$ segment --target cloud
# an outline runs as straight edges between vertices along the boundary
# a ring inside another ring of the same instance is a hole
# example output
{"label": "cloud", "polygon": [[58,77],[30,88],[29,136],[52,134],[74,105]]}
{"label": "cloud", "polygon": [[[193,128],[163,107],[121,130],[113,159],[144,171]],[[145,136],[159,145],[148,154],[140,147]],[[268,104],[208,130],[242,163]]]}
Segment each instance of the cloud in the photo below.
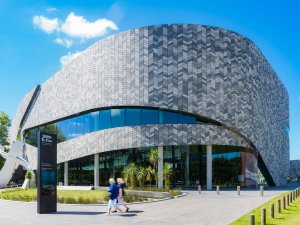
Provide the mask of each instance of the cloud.
{"label": "cloud", "polygon": [[59,23],[57,18],[51,19],[47,18],[43,16],[34,16],[33,19],[33,24],[40,29],[49,34],[53,33],[55,30],[59,30]]}
{"label": "cloud", "polygon": [[50,7],[45,10],[49,13],[52,13],[58,11],[58,9],[54,7]]}
{"label": "cloud", "polygon": [[[37,15],[33,17],[33,23],[34,25],[48,34],[50,34],[56,31],[56,34],[60,36],[53,41],[56,43],[63,46],[68,48],[72,46],[75,40],[79,38],[82,43],[87,39],[98,37],[105,35],[109,30],[118,30],[117,25],[112,21],[105,18],[101,18],[96,20],[92,22],[88,21],[85,17],[81,16],[77,16],[73,11],[66,17],[65,21],[62,21],[57,18],[51,19],[46,17],[42,15]],[[55,8],[49,8],[48,10],[53,11]],[[63,36],[63,38],[60,37]]]}
{"label": "cloud", "polygon": [[65,21],[62,25],[61,27],[61,31],[67,35],[73,37],[77,37],[83,39],[96,38],[94,37],[102,36],[106,33],[108,29],[114,30],[118,29],[115,23],[107,19],[99,19],[93,22],[89,22],[87,19],[82,16],[78,16],[74,14],[76,13],[71,12],[67,17]]}
{"label": "cloud", "polygon": [[54,42],[67,48],[70,48],[73,44],[74,42],[73,41],[66,38],[56,38],[54,41]]}
{"label": "cloud", "polygon": [[61,57],[60,60],[61,65],[64,66],[66,65],[72,61],[79,56],[82,52],[76,51],[78,52],[72,53],[70,52],[66,55]]}

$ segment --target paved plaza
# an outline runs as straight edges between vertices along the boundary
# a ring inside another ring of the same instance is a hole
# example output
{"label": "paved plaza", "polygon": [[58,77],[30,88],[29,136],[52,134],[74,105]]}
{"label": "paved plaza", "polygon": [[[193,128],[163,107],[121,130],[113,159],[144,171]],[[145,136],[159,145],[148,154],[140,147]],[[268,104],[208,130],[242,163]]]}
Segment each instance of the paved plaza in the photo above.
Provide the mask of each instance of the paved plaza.
{"label": "paved plaza", "polygon": [[58,212],[54,214],[48,214],[40,215],[36,213],[36,203],[24,203],[9,201],[4,201],[0,200],[0,217],[1,225],[14,225],[18,224],[27,225],[91,225],[106,224],[151,225],[176,224],[180,225],[185,224],[210,225],[224,225],[228,224],[254,208],[260,205],[274,197],[286,191],[284,190],[279,190],[265,191],[264,197],[260,197],[258,190],[246,191],[242,191],[239,197],[235,191],[222,191],[217,196],[215,191],[203,191],[200,196],[197,192],[191,191],[184,197],[163,201],[150,203],[134,204],[130,204],[130,212],[122,214],[115,214],[110,216],[106,216],[106,206],[90,205],[74,205],[58,204]]}

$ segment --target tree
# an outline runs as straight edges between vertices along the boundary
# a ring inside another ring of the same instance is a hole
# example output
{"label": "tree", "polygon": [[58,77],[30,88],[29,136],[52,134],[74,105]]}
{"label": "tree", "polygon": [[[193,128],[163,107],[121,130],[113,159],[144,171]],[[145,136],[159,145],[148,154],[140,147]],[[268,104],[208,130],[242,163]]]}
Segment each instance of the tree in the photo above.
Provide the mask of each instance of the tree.
{"label": "tree", "polygon": [[158,153],[158,149],[151,149],[150,154],[149,161],[153,166],[153,167],[155,174],[154,174],[155,176],[154,177],[156,182],[156,186],[157,186],[158,176],[158,162],[159,158]]}
{"label": "tree", "polygon": [[170,187],[171,176],[173,175],[173,170],[170,165],[169,163],[164,163],[164,169],[163,167],[164,176],[165,186],[168,190]]}
{"label": "tree", "polygon": [[30,183],[32,179],[32,174],[28,169],[25,176],[26,180],[27,178],[29,182],[29,190],[30,188]]}
{"label": "tree", "polygon": [[[4,150],[8,150],[9,143],[8,138],[9,127],[11,126],[11,121],[8,115],[4,112],[0,112],[0,144],[6,149]],[[1,169],[4,163],[4,159],[0,156],[0,169]]]}
{"label": "tree", "polygon": [[150,184],[150,189],[151,187],[152,179],[155,174],[155,170],[150,166],[149,165],[146,169],[145,167],[145,172],[146,182],[147,180]]}
{"label": "tree", "polygon": [[124,169],[123,172],[124,179],[128,186],[134,188],[135,186],[136,180],[136,176],[137,168],[135,164],[136,163],[132,163]]}
{"label": "tree", "polygon": [[138,169],[137,167],[136,175],[136,179],[137,177],[138,184],[140,187],[144,186],[145,170],[145,168],[143,167],[139,167]]}

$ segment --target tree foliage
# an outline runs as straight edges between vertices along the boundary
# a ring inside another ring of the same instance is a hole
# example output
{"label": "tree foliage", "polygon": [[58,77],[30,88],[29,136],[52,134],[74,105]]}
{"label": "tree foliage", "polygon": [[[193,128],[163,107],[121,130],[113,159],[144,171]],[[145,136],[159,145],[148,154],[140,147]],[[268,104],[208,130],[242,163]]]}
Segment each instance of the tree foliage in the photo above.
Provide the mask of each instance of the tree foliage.
{"label": "tree foliage", "polygon": [[[7,151],[8,149],[9,144],[8,137],[9,128],[11,125],[11,121],[8,115],[4,112],[0,112],[0,143]],[[0,169],[1,169],[4,163],[4,159],[0,156]]]}

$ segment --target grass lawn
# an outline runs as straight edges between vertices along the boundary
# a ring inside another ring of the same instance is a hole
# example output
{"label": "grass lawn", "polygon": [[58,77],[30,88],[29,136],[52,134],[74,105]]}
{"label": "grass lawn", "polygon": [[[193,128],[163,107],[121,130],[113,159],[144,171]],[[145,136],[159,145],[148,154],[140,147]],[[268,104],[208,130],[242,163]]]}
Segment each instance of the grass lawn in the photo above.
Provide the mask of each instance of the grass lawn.
{"label": "grass lawn", "polygon": [[[278,225],[300,225],[300,197],[299,197],[284,210],[282,207],[282,197],[288,195],[286,194],[291,192],[287,192],[285,193],[272,199],[266,203],[256,208],[247,214],[230,224],[231,225],[248,225],[249,223],[249,215],[251,214],[255,214],[255,224],[259,225],[261,224],[261,220],[260,213],[261,208],[266,208],[267,220],[267,224]],[[273,220],[270,216],[270,207],[272,203],[274,203],[275,213],[275,217]],[[277,212],[277,200],[281,198],[281,212],[279,215]]]}
{"label": "grass lawn", "polygon": [[[81,204],[94,204],[107,202],[107,192],[105,191],[93,190],[87,191],[89,190],[58,190],[58,196],[57,198],[59,203]],[[8,200],[23,201],[27,202],[32,201],[36,201],[37,197],[37,189],[16,189],[14,190],[8,190],[0,192],[0,199]]]}
{"label": "grass lawn", "polygon": [[[57,203],[75,204],[92,204],[107,203],[108,199],[107,192],[102,190],[57,190],[58,194],[57,199]],[[37,197],[37,189],[17,189],[13,190],[5,190],[0,193],[0,199],[7,200],[11,200],[27,202],[36,201]],[[141,197],[139,196],[125,195],[125,201],[129,203],[132,202],[141,202],[147,200],[147,198]]]}

